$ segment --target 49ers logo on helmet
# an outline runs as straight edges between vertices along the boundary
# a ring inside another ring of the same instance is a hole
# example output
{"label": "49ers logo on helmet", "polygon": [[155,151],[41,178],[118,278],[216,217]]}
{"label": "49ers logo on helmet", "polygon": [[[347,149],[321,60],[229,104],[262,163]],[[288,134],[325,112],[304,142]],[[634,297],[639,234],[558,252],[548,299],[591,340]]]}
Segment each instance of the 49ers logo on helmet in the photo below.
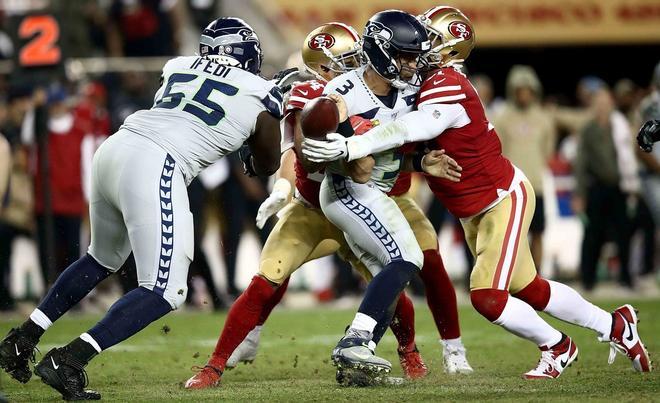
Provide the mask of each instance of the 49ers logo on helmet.
{"label": "49ers logo on helmet", "polygon": [[449,32],[455,37],[460,38],[466,40],[472,38],[472,30],[470,26],[462,22],[455,21],[448,25]]}
{"label": "49ers logo on helmet", "polygon": [[335,38],[331,34],[327,33],[319,33],[310,39],[308,45],[311,49],[316,50],[320,50],[324,48],[331,48],[335,43]]}

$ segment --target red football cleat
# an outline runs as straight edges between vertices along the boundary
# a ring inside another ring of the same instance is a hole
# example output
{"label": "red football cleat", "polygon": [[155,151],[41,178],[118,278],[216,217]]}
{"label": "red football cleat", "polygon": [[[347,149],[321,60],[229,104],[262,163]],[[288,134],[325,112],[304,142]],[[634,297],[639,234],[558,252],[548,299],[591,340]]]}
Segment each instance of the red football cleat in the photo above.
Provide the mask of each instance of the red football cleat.
{"label": "red football cleat", "polygon": [[612,314],[613,321],[612,328],[609,340],[599,339],[602,341],[610,341],[610,354],[608,362],[612,364],[618,352],[626,356],[632,361],[632,365],[635,370],[639,372],[650,372],[653,368],[647,351],[639,336],[637,329],[638,318],[637,317],[637,312],[632,306],[627,304],[616,309]]}
{"label": "red football cleat", "polygon": [[196,367],[192,368],[200,371],[189,379],[186,382],[184,386],[187,389],[204,389],[216,387],[220,385],[222,373],[221,371],[207,364],[204,368]]}
{"label": "red football cleat", "polygon": [[409,379],[420,379],[424,377],[428,374],[428,369],[423,360],[416,346],[413,350],[406,352],[399,350],[398,351],[400,363],[405,375]]}
{"label": "red football cleat", "polygon": [[522,375],[524,379],[554,379],[559,377],[565,369],[571,365],[573,361],[577,360],[578,352],[578,348],[569,336],[563,335],[562,340],[554,346],[545,349],[541,348],[542,355],[537,367]]}

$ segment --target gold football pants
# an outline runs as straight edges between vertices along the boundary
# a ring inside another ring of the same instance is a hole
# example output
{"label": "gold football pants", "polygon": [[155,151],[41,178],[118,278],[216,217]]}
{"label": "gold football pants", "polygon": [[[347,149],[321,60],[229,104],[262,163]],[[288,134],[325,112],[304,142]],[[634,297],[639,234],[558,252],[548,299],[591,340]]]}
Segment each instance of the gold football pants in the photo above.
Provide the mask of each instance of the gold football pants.
{"label": "gold football pants", "polygon": [[470,279],[470,290],[491,288],[495,289],[508,290],[513,294],[521,290],[533,280],[536,274],[536,269],[531,254],[527,237],[530,224],[535,208],[535,194],[530,184],[526,179],[515,186],[514,190],[495,206],[485,212],[470,218],[461,220],[465,233],[466,240],[470,249],[476,260]]}

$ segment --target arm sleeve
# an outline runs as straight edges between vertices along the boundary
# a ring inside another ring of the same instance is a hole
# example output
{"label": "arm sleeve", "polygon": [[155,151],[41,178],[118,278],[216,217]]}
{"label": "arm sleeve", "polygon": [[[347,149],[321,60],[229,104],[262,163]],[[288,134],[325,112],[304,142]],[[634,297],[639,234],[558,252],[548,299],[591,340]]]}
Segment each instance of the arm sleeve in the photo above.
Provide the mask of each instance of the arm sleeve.
{"label": "arm sleeve", "polygon": [[268,92],[265,97],[261,98],[261,102],[266,111],[278,120],[282,119],[284,112],[283,99],[283,95],[281,91],[278,86],[273,86]]}
{"label": "arm sleeve", "polygon": [[457,128],[462,127],[470,123],[470,119],[462,105],[458,104],[426,104],[416,111],[411,112],[398,119],[370,130],[361,136],[354,136],[346,140],[349,153],[349,161],[361,158],[365,156],[398,147],[406,143],[430,140],[436,137],[449,128]]}

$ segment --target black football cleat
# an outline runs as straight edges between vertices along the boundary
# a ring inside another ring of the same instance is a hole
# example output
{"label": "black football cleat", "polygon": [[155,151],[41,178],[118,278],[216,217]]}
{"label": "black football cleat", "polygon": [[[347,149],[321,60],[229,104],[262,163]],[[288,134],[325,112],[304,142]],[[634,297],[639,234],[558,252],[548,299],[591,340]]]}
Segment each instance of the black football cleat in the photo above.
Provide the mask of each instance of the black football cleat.
{"label": "black football cleat", "polygon": [[43,382],[60,392],[64,400],[100,400],[101,396],[98,392],[91,390],[85,390],[88,384],[88,380],[87,375],[84,369],[84,365],[69,354],[62,348],[54,348],[47,353],[39,363],[35,366],[35,374],[40,377]]}
{"label": "black football cleat", "polygon": [[27,337],[23,335],[20,329],[16,328],[12,328],[0,344],[0,368],[4,369],[10,376],[22,383],[27,383],[32,376],[32,372],[29,366],[29,362],[35,363],[35,354],[36,344]]}

